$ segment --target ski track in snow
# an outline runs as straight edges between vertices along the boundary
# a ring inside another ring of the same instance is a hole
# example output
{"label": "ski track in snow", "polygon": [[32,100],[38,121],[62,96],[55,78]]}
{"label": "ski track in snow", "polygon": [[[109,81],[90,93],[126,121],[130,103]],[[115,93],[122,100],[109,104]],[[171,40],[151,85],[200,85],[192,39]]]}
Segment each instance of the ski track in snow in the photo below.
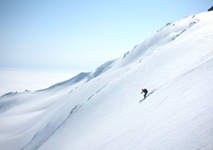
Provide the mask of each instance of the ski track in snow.
{"label": "ski track in snow", "polygon": [[101,88],[93,94],[87,99],[87,101],[91,100],[93,97],[106,87],[108,85],[105,85],[105,86]]}

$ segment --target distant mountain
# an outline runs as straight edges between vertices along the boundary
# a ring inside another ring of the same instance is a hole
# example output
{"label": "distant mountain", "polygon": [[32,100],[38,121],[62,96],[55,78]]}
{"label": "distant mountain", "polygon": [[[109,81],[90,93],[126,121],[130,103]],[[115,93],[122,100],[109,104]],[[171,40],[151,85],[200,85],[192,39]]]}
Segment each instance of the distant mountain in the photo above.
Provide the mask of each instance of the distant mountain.
{"label": "distant mountain", "polygon": [[[8,93],[0,98],[0,149],[5,150],[114,150],[181,150],[194,150],[196,149],[209,150],[213,149],[213,132],[212,128],[213,122],[213,75],[213,29],[213,12],[209,11],[187,17],[172,23],[167,24],[154,35],[148,38],[140,44],[120,58],[109,61],[101,65],[93,72],[82,73],[68,80],[54,85],[46,89],[32,92],[14,93]],[[141,94],[141,88],[147,88],[149,92],[147,98],[144,100]]]}

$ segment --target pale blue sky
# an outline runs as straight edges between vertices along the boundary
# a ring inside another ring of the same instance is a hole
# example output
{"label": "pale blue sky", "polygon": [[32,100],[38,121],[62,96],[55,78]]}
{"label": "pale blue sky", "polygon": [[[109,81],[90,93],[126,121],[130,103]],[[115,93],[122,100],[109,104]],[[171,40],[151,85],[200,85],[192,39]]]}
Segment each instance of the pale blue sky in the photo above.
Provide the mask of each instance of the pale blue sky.
{"label": "pale blue sky", "polygon": [[104,62],[118,57],[122,57],[125,52],[132,50],[133,47],[155,33],[168,22],[172,22],[187,16],[206,11],[213,5],[212,0],[166,0],[156,1],[152,0],[148,1],[136,0],[0,0],[0,69],[58,70],[62,70],[71,72],[92,71]]}

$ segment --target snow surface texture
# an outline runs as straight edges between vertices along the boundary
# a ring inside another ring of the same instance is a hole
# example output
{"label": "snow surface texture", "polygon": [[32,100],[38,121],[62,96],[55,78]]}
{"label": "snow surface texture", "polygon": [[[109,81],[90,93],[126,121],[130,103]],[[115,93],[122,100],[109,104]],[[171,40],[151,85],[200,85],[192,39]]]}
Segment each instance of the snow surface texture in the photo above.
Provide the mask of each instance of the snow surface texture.
{"label": "snow surface texture", "polygon": [[[176,22],[169,24],[129,52],[122,58],[113,60],[106,63],[97,68],[96,72],[82,73],[71,79],[57,84],[43,90],[32,92],[16,93],[9,93],[0,98],[0,150],[32,150],[36,149],[43,150],[122,150],[196,150],[213,150],[213,92],[213,43],[213,12],[207,12],[185,18]],[[138,102],[144,97],[140,93],[142,87],[146,87],[152,94],[140,103]]]}

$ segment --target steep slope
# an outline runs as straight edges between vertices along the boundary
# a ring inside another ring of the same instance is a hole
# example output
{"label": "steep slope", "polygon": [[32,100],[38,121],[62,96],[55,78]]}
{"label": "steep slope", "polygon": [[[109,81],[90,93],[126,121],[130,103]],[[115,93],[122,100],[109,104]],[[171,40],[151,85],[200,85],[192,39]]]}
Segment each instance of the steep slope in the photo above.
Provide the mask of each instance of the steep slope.
{"label": "steep slope", "polygon": [[[185,149],[189,150],[200,149],[213,149],[212,138],[213,140],[213,130],[212,126],[213,122],[213,96],[212,92],[213,88],[213,47],[212,43],[213,37],[213,12],[207,12],[185,18],[174,23],[168,24],[155,34],[133,49],[122,58],[107,62],[99,67],[95,72],[87,73],[82,73],[71,79],[57,84],[47,89],[39,91],[17,94],[11,93],[0,98],[0,149],[8,150],[18,149],[29,150],[33,149],[78,150],[98,150],[102,149],[123,150],[130,149],[139,150],[143,149],[147,150],[162,149],[166,150],[177,149]],[[144,97],[140,94],[141,87],[146,87],[151,94],[141,103],[138,102]]]}

